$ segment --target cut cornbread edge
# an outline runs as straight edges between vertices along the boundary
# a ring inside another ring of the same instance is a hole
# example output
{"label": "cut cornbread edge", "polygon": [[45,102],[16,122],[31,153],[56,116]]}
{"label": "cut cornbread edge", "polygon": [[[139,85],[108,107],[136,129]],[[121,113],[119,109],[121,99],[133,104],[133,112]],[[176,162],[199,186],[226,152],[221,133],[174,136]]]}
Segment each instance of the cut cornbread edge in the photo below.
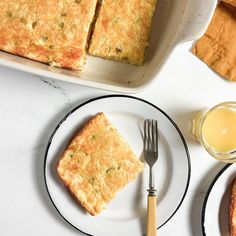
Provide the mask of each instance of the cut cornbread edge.
{"label": "cut cornbread edge", "polygon": [[[142,65],[144,61],[146,49],[147,48],[153,19],[157,1],[153,0],[145,2],[138,0],[133,0],[128,3],[124,0],[120,1],[105,0],[107,1],[102,2],[91,40],[88,53],[93,56],[96,56],[105,59],[110,59],[135,65]],[[131,14],[134,10],[134,16]],[[130,14],[129,10],[132,11]]]}
{"label": "cut cornbread edge", "polygon": [[81,71],[86,61],[86,50],[88,43],[88,39],[89,31],[95,12],[97,0],[64,1],[48,0],[43,2],[38,0],[27,1],[7,0],[1,0],[0,5],[0,50],[53,66]]}

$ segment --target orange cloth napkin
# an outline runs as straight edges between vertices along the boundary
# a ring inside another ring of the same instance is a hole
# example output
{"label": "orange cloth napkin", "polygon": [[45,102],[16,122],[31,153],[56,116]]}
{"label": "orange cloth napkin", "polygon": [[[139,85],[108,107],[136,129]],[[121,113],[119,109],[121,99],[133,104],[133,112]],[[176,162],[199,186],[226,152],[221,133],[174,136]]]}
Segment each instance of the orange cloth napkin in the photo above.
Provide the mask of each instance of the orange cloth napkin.
{"label": "orange cloth napkin", "polygon": [[193,53],[197,56],[223,77],[236,82],[236,0],[224,0],[219,3],[212,20],[206,32],[200,39],[196,44],[193,49]]}

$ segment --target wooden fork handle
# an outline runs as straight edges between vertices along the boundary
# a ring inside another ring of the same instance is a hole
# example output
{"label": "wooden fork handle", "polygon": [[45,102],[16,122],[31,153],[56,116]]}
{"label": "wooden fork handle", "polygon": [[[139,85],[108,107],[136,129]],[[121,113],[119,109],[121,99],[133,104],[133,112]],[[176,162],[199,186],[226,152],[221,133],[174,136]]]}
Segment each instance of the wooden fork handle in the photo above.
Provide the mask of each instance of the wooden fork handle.
{"label": "wooden fork handle", "polygon": [[148,195],[147,216],[147,229],[146,236],[157,236],[157,230],[156,213],[156,196],[150,195]]}

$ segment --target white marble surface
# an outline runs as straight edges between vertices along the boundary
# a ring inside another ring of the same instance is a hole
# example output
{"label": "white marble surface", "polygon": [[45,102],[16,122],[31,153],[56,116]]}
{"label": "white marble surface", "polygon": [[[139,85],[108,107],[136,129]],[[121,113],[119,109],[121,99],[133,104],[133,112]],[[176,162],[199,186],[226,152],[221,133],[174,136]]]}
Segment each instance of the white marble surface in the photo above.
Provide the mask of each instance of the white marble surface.
{"label": "white marble surface", "polygon": [[[112,93],[48,79],[2,67],[0,67],[0,179],[0,235],[8,236],[17,235],[72,235],[82,235],[61,218],[50,202],[44,186],[43,175],[43,162],[45,149],[49,136],[56,125],[69,110],[87,99]],[[236,100],[236,83],[228,82],[217,75],[190,53],[191,43],[186,43],[176,48],[156,79],[154,83],[143,92],[135,95],[151,102],[163,109],[176,121],[185,137],[190,151],[192,166],[191,180],[187,195],[181,207],[174,217],[159,231],[159,235],[201,235],[201,229],[200,225],[202,204],[205,193],[212,179],[216,173],[223,165],[212,158],[192,139],[189,129],[189,123],[192,113],[202,108],[211,106],[223,101]]]}

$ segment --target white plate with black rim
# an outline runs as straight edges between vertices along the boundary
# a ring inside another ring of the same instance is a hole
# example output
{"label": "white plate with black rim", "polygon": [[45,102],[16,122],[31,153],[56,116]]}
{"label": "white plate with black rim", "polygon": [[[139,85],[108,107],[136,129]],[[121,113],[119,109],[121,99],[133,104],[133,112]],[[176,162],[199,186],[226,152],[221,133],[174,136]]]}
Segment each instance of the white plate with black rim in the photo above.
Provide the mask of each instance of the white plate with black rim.
{"label": "white plate with black rim", "polygon": [[206,194],[203,205],[202,212],[202,229],[203,235],[212,236],[229,236],[229,223],[228,218],[229,212],[229,208],[231,189],[233,181],[236,177],[236,168],[235,164],[226,164],[217,174],[213,180]]}
{"label": "white plate with black rim", "polygon": [[80,231],[88,235],[101,236],[128,236],[133,235],[140,236],[145,234],[146,214],[146,208],[148,181],[148,168],[146,164],[144,172],[134,181],[129,184],[116,195],[115,199],[110,202],[100,215],[96,216],[89,215],[73,198],[61,182],[56,173],[56,167],[60,155],[66,147],[69,141],[87,119],[95,115],[100,112],[104,112],[108,118],[121,134],[128,142],[138,158],[143,159],[142,155],[143,151],[143,143],[142,136],[144,119],[149,118],[158,120],[159,132],[159,158],[155,166],[155,174],[157,193],[157,220],[158,228],[163,227],[173,216],[179,208],[184,199],[188,188],[190,177],[190,159],[188,149],[185,141],[180,131],[177,126],[167,114],[156,106],[144,100],[130,96],[120,95],[110,95],[92,99],[76,107],[63,118],[56,127],[49,141],[45,155],[44,170],[45,183],[50,199],[61,216],[74,227]]}

